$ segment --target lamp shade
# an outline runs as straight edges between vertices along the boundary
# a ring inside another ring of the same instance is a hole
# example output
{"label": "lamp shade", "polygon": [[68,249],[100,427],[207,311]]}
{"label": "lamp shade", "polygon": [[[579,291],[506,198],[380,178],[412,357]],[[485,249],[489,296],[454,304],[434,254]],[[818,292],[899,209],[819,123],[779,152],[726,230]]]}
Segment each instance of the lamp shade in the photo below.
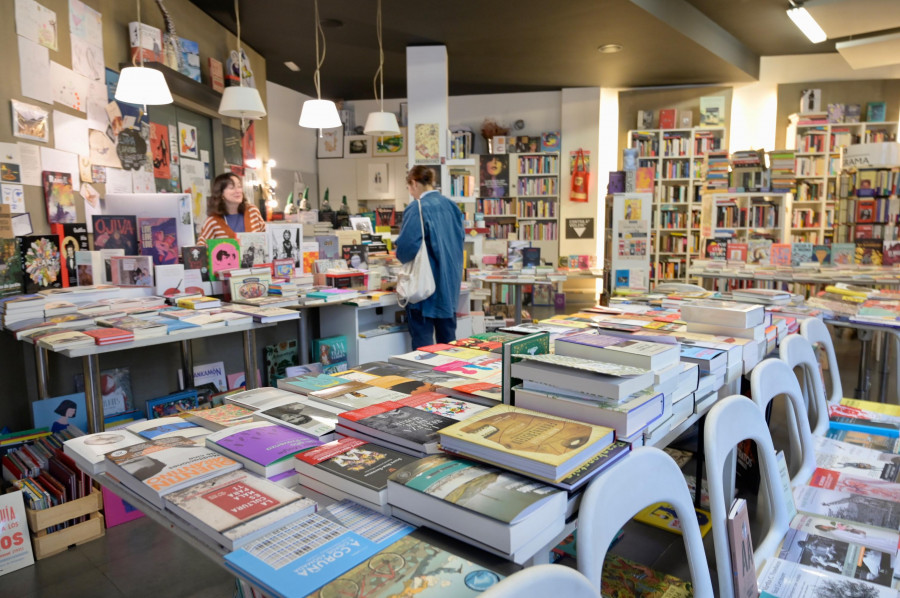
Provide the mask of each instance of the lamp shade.
{"label": "lamp shade", "polygon": [[115,99],[122,102],[141,105],[160,105],[173,103],[173,99],[162,72],[151,68],[143,67],[126,67],[121,71],[115,93]]}
{"label": "lamp shade", "polygon": [[267,113],[257,89],[249,87],[232,86],[225,89],[220,104],[218,112],[222,115],[236,118],[257,119],[264,117]]}
{"label": "lamp shade", "polygon": [[364,134],[374,136],[399,135],[400,131],[395,114],[387,112],[373,112],[368,115],[364,130]]}
{"label": "lamp shade", "polygon": [[342,126],[341,120],[334,102],[329,100],[313,99],[304,102],[299,121],[299,125],[303,127],[322,129],[333,128]]}

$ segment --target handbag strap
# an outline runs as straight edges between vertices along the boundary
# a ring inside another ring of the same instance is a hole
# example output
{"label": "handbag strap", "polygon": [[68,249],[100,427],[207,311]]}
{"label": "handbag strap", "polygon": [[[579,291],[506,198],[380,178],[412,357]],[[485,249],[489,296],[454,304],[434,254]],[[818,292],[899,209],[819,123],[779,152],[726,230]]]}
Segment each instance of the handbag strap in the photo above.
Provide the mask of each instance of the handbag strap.
{"label": "handbag strap", "polygon": [[575,171],[579,170],[578,165],[580,159],[581,166],[582,166],[581,170],[586,170],[586,163],[583,149],[579,148],[576,158],[575,163]]}
{"label": "handbag strap", "polygon": [[427,245],[425,241],[425,234],[424,219],[422,211],[423,211],[423,205],[421,199],[417,198],[418,205],[420,214],[420,220],[422,231],[422,242],[425,247],[426,255],[428,250]]}

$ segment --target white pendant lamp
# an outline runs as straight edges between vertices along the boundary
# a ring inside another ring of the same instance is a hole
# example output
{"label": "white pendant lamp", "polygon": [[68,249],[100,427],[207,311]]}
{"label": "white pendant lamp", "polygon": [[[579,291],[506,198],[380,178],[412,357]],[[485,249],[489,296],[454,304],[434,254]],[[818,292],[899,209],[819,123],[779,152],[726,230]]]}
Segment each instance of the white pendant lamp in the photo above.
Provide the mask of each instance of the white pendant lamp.
{"label": "white pendant lamp", "polygon": [[218,112],[224,116],[246,119],[258,119],[265,117],[267,113],[258,90],[251,87],[244,87],[242,59],[243,55],[240,40],[239,0],[235,0],[236,33],[237,37],[238,68],[239,86],[232,86],[225,89],[223,93]]}
{"label": "white pendant lamp", "polygon": [[154,69],[143,67],[143,29],[141,23],[141,13],[140,0],[137,0],[138,46],[139,66],[126,67],[121,71],[114,96],[116,100],[127,103],[142,105],[160,105],[173,103],[173,99],[162,72]]}
{"label": "white pendant lamp", "polygon": [[382,39],[382,17],[381,0],[377,0],[377,10],[376,25],[379,50],[379,66],[373,82],[376,102],[379,100],[379,83],[381,91],[380,105],[381,111],[373,112],[368,115],[363,134],[374,136],[398,135],[400,131],[395,114],[384,111],[383,74],[383,67],[384,57]]}
{"label": "white pendant lamp", "polygon": [[[305,101],[302,108],[299,125],[303,127],[320,129],[321,136],[321,129],[343,126],[334,101],[321,99],[320,78],[320,69],[324,61],[325,47],[324,31],[321,26],[318,8],[318,0],[314,0],[316,32],[316,67],[314,75],[314,82],[318,99]],[[322,55],[320,58],[319,47],[320,36],[322,43]]]}

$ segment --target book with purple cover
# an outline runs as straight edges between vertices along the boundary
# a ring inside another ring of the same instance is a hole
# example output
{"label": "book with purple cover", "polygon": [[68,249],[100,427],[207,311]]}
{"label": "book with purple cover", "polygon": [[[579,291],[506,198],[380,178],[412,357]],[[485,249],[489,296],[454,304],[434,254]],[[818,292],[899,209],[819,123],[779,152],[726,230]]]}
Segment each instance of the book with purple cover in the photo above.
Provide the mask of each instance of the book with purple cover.
{"label": "book with purple cover", "polygon": [[206,437],[207,446],[223,453],[243,463],[247,469],[265,477],[288,471],[293,468],[293,456],[300,452],[319,446],[321,442],[292,429],[269,422],[253,422],[224,429],[213,433]]}

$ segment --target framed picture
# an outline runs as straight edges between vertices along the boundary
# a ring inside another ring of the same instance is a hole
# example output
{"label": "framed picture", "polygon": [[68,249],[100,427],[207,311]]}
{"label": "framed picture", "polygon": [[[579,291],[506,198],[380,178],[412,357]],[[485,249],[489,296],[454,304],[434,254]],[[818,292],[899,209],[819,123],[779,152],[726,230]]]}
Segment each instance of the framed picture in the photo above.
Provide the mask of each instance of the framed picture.
{"label": "framed picture", "polygon": [[405,156],[407,152],[406,145],[407,129],[401,126],[399,135],[378,137],[373,137],[372,156]]}
{"label": "framed picture", "polygon": [[48,111],[36,106],[15,100],[11,100],[12,128],[13,136],[20,138],[45,142],[49,142],[49,115]]}
{"label": "framed picture", "polygon": [[322,129],[321,136],[317,138],[318,143],[317,150],[317,158],[339,158],[343,157],[343,127],[337,127],[332,129]]}
{"label": "framed picture", "polygon": [[370,156],[369,146],[370,142],[370,137],[365,135],[353,135],[344,137],[344,157],[349,158],[360,158]]}
{"label": "framed picture", "polygon": [[367,189],[369,196],[375,196],[381,194],[389,193],[390,189],[388,163],[377,162],[368,165]]}
{"label": "framed picture", "polygon": [[179,155],[193,159],[199,159],[199,151],[196,127],[189,124],[178,122],[178,139]]}

